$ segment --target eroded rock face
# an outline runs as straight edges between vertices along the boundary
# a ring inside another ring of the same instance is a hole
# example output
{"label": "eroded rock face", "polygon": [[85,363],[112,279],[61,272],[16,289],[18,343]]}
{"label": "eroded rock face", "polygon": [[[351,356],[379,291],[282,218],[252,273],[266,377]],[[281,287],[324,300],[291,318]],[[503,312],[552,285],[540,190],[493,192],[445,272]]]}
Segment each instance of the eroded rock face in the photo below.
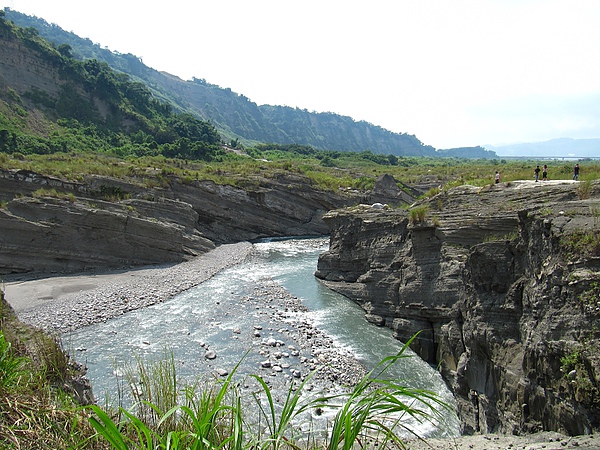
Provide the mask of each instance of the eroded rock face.
{"label": "eroded rock face", "polygon": [[[492,432],[520,433],[544,429],[583,435],[600,428],[599,392],[600,376],[599,345],[598,258],[592,257],[581,258],[564,255],[564,239],[576,230],[599,230],[594,211],[598,209],[598,185],[594,185],[591,198],[579,200],[577,184],[567,183],[545,184],[524,182],[481,188],[463,186],[441,194],[427,201],[428,219],[422,223],[412,223],[405,211],[351,208],[326,214],[325,219],[331,230],[331,249],[320,257],[316,275],[332,288],[355,300],[365,309],[368,320],[389,326],[399,340],[405,341],[420,331],[412,348],[427,361],[441,365],[442,372],[456,396],[465,433]],[[566,364],[567,359],[578,361],[572,365]]]}
{"label": "eroded rock face", "polygon": [[0,273],[41,272],[71,272],[93,269],[177,262],[214,248],[214,244],[195,230],[193,212],[189,206],[173,202],[164,207],[174,215],[182,209],[187,209],[191,222],[185,224],[164,220],[160,221],[139,213],[139,208],[146,206],[145,202],[137,200],[118,205],[97,200],[92,203],[62,199],[42,199],[23,197],[12,201],[0,211],[0,226],[2,233],[0,240]]}
{"label": "eroded rock face", "polygon": [[[146,188],[139,179],[119,180],[92,175],[78,183],[47,177],[28,171],[0,171],[0,230],[0,274],[68,272],[178,262],[200,254],[219,244],[246,241],[269,236],[322,235],[329,231],[321,217],[329,210],[368,200],[364,193],[326,191],[313,188],[306,180],[294,175],[283,175],[278,179],[256,179],[256,185],[243,188],[199,180],[184,182],[175,178],[169,180],[169,186]],[[404,197],[380,193],[378,199],[401,202]],[[118,198],[107,200],[112,194]]]}

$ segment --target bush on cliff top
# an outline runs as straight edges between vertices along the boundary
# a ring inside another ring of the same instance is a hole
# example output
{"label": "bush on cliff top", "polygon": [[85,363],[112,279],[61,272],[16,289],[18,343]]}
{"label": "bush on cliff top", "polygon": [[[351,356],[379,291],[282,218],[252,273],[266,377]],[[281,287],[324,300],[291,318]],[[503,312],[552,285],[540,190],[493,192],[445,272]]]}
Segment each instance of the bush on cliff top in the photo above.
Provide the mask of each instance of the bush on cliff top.
{"label": "bush on cliff top", "polygon": [[600,230],[593,229],[591,230],[581,230],[566,234],[561,239],[561,244],[566,257],[570,260],[576,260],[582,258],[600,257]]}

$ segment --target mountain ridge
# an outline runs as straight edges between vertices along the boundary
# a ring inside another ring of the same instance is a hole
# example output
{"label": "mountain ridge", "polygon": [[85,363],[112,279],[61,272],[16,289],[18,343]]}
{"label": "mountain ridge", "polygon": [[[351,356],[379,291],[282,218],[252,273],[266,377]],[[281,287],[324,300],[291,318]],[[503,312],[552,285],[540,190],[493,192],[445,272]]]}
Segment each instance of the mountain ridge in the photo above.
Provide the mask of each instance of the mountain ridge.
{"label": "mountain ridge", "polygon": [[57,25],[5,8],[6,18],[23,27],[34,27],[40,35],[57,46],[66,44],[72,48],[73,56],[79,59],[97,59],[106,63],[113,68],[134,77],[136,81],[143,81],[158,99],[170,102],[176,110],[189,113],[204,120],[208,120],[228,139],[239,142],[246,146],[262,142],[309,145],[321,150],[350,151],[359,152],[364,151],[401,156],[442,156],[480,158],[496,158],[494,153],[481,147],[460,148],[456,154],[451,148],[440,153],[433,147],[426,145],[413,135],[406,133],[396,133],[365,121],[356,121],[350,117],[327,112],[310,112],[305,109],[271,105],[258,105],[245,96],[234,92],[229,88],[222,88],[199,78],[186,81],[174,75],[148,67],[137,57],[131,54],[116,53],[102,48],[88,39],[63,30]]}

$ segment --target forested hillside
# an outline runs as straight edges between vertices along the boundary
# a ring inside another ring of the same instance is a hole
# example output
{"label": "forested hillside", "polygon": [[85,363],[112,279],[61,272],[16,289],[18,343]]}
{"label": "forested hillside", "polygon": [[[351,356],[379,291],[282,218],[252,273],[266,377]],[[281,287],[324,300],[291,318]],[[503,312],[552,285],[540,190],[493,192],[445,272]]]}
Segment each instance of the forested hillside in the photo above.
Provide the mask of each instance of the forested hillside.
{"label": "forested hillside", "polygon": [[[149,68],[137,56],[112,52],[89,40],[63,30],[56,25],[48,23],[40,18],[32,17],[6,9],[6,18],[23,27],[32,27],[58,48],[62,45],[68,45],[75,59],[97,59],[145,84],[155,98],[168,101],[175,109],[209,121],[218,129],[228,143],[232,141],[248,146],[261,142],[308,145],[317,149],[361,152],[366,150],[375,153],[403,156],[459,156],[451,150],[445,151],[443,155],[437,153],[433,147],[425,145],[413,135],[405,133],[394,133],[381,127],[362,121],[356,121],[349,117],[327,112],[321,113],[282,106],[258,105],[245,96],[210,83],[200,77],[186,82],[175,76]],[[466,152],[467,157],[494,158],[496,154],[475,146]],[[460,157],[465,157],[465,152],[461,150]]]}
{"label": "forested hillside", "polygon": [[209,123],[191,115],[174,113],[170,105],[154,98],[145,84],[130,79],[128,75],[113,71],[107,64],[94,59],[82,61],[73,58],[68,44],[55,48],[39,36],[35,29],[18,27],[0,16],[0,152],[30,154],[47,154],[62,151],[107,151],[122,156],[162,155],[168,157],[210,160],[221,152],[221,139],[216,129]]}

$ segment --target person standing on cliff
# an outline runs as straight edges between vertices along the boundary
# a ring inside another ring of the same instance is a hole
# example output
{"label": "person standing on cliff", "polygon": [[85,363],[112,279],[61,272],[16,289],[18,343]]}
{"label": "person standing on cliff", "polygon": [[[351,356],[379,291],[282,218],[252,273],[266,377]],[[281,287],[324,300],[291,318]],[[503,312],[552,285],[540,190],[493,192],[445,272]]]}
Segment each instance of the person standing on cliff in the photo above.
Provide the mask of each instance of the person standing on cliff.
{"label": "person standing on cliff", "polygon": [[546,163],[543,167],[542,176],[542,181],[546,181],[547,179],[547,166]]}
{"label": "person standing on cliff", "polygon": [[534,171],[535,182],[538,182],[539,178],[540,169],[539,165],[537,165]]}
{"label": "person standing on cliff", "polygon": [[500,183],[500,174],[497,170],[495,176],[495,182],[496,184]]}
{"label": "person standing on cliff", "polygon": [[574,168],[573,180],[578,181],[580,169],[579,164],[576,164]]}

